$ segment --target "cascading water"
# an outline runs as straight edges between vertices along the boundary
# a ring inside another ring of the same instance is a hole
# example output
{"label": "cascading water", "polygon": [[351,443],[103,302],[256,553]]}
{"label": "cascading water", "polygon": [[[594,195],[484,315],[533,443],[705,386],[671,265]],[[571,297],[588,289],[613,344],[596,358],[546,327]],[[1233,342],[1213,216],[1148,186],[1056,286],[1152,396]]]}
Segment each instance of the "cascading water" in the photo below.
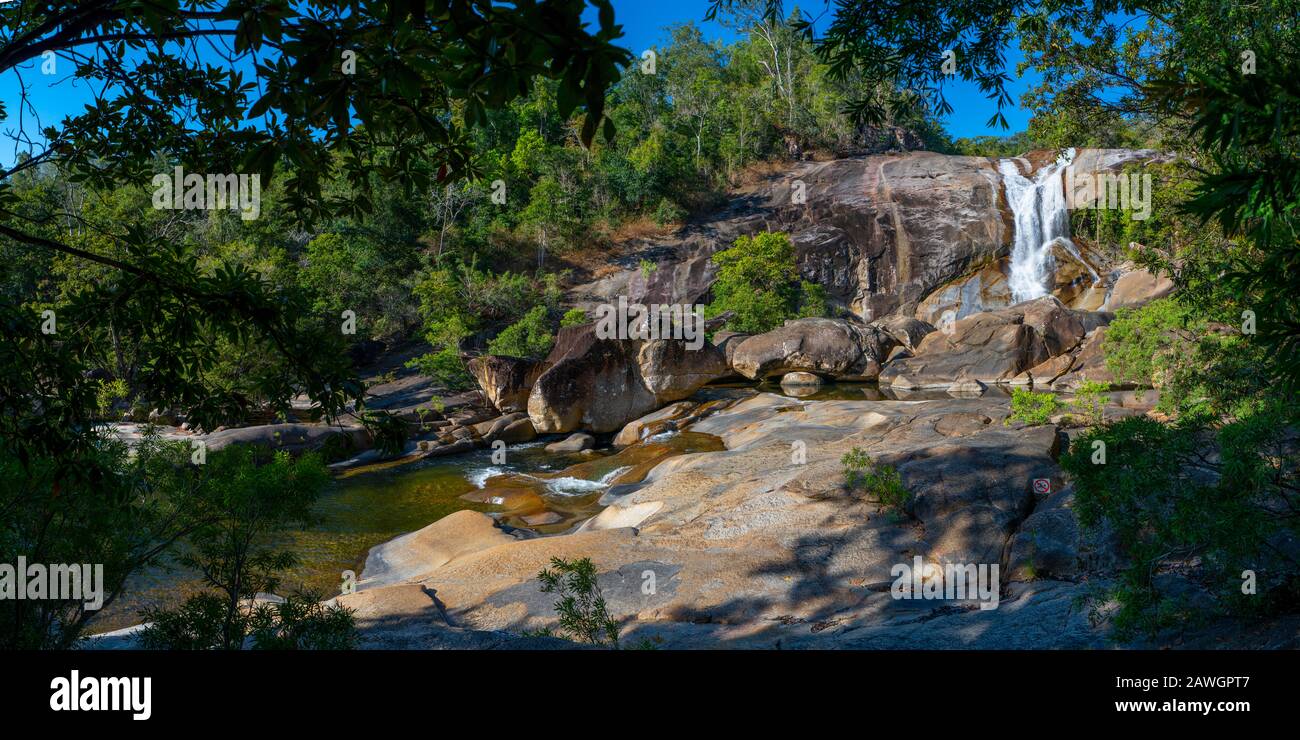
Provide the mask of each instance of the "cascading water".
{"label": "cascading water", "polygon": [[1014,217],[1014,229],[1009,282],[1013,302],[1017,303],[1047,295],[1047,280],[1055,268],[1052,256],[1052,246],[1059,242],[1072,253],[1078,254],[1069,237],[1069,219],[1061,171],[1072,163],[1076,150],[1072,148],[1062,153],[1055,162],[1044,168],[1031,180],[1021,175],[1015,160],[1005,159],[999,162],[1008,204]]}

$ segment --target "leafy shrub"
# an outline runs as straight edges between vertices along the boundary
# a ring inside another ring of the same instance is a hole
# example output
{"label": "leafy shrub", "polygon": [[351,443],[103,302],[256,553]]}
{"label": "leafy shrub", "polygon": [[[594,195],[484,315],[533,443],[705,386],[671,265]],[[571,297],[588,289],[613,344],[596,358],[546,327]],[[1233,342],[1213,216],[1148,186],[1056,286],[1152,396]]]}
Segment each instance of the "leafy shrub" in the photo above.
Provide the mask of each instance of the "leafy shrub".
{"label": "leafy shrub", "polygon": [[1102,347],[1106,364],[1118,380],[1153,386],[1161,390],[1157,408],[1167,414],[1207,419],[1226,414],[1237,414],[1239,406],[1271,392],[1275,385],[1269,371],[1272,361],[1264,344],[1252,341],[1236,327],[1213,324],[1174,296],[1151,302],[1137,309],[1120,309],[1104,335]]}
{"label": "leafy shrub", "polygon": [[314,593],[287,596],[281,603],[259,603],[249,614],[249,630],[254,650],[337,650],[355,648],[359,640],[352,611],[337,605],[325,606]]}
{"label": "leafy shrub", "polygon": [[1055,395],[1049,392],[1039,393],[1023,388],[1016,388],[1012,390],[1011,413],[1003,423],[1008,425],[1013,421],[1020,421],[1030,425],[1038,425],[1047,424],[1052,416],[1058,412],[1061,407]]}
{"label": "leafy shrub", "polygon": [[795,318],[825,317],[829,314],[828,298],[824,287],[819,284],[805,280],[800,280],[800,294],[798,307],[795,314]]}
{"label": "leafy shrub", "polygon": [[673,201],[668,198],[662,198],[656,207],[653,216],[654,221],[661,226],[678,223],[684,220],[687,214],[685,209]]}
{"label": "leafy shrub", "polygon": [[1160,388],[1174,371],[1173,365],[1179,360],[1179,347],[1193,344],[1205,329],[1203,322],[1193,321],[1187,309],[1177,301],[1167,298],[1151,302],[1139,308],[1120,308],[1103,337],[1103,350],[1107,367],[1120,380]]}
{"label": "leafy shrub", "polygon": [[595,566],[588,557],[571,562],[553,556],[550,568],[544,569],[538,574],[542,593],[554,593],[559,597],[553,606],[559,615],[558,632],[572,640],[617,648],[619,643],[619,628],[617,623],[609,614],[598,584]]}
{"label": "leafy shrub", "polygon": [[732,248],[715,253],[712,258],[718,269],[718,277],[713,286],[713,301],[705,312],[713,317],[728,311],[736,312],[726,326],[735,331],[759,333],[774,329],[790,318],[826,315],[826,294],[819,286],[800,280],[796,269],[794,249],[787,234],[780,232],[765,232],[756,235],[739,237]]}
{"label": "leafy shrub", "polygon": [[411,258],[401,254],[403,250],[385,249],[371,239],[349,234],[324,233],[315,237],[306,247],[301,266],[297,273],[297,281],[311,299],[313,312],[338,320],[343,309],[356,311],[359,333],[376,338],[394,335],[406,329],[416,318],[411,308],[411,286],[409,278],[412,269]]}
{"label": "leafy shrub", "polygon": [[457,349],[452,346],[447,346],[434,352],[423,355],[408,362],[407,366],[415,369],[419,372],[432,378],[440,385],[450,390],[464,390],[474,387],[475,380],[464,364]]}
{"label": "leafy shrub", "polygon": [[584,310],[577,308],[573,308],[565,312],[560,321],[560,326],[565,327],[582,325],[588,323],[588,317]]}
{"label": "leafy shrub", "polygon": [[[1101,596],[1115,600],[1120,605],[1113,622],[1119,640],[1223,614],[1270,613],[1294,608],[1300,593],[1295,556],[1273,545],[1279,536],[1297,534],[1296,517],[1285,515],[1300,508],[1297,480],[1300,458],[1289,428],[1297,422],[1294,413],[1278,405],[1237,418],[1213,430],[1197,425],[1161,423],[1146,417],[1131,417],[1090,429],[1074,441],[1060,462],[1075,483],[1078,519],[1088,531],[1111,530],[1128,560],[1116,584]],[[1210,599],[1189,600],[1171,573],[1180,571],[1211,595]],[[1243,593],[1243,574],[1247,569],[1257,574],[1257,594]],[[1106,464],[1093,463],[1094,444],[1106,444]],[[1206,452],[1218,447],[1218,460]]]}
{"label": "leafy shrub", "polygon": [[[261,650],[351,649],[359,642],[352,611],[335,605],[326,607],[313,595],[291,595],[281,603],[260,602],[255,605],[240,604],[233,612],[224,597],[213,592],[203,592],[189,597],[174,610],[146,610],[147,626],[139,633],[142,648],[158,650],[186,650],[243,649],[246,645]],[[238,643],[226,644],[222,636],[225,630],[240,637]]]}
{"label": "leafy shrub", "polygon": [[1108,383],[1088,380],[1083,382],[1075,392],[1075,396],[1071,401],[1071,405],[1079,414],[1084,423],[1095,426],[1102,423],[1104,419],[1104,409],[1110,398],[1106,395],[1110,388]]}
{"label": "leafy shrub", "polygon": [[129,389],[125,380],[120,378],[112,380],[100,380],[96,394],[96,408],[102,417],[107,417],[117,402],[128,397]]}
{"label": "leafy shrub", "polygon": [[406,423],[398,417],[385,411],[366,409],[359,415],[359,419],[370,435],[374,448],[388,456],[395,456],[401,454],[405,446],[408,434]]}
{"label": "leafy shrub", "polygon": [[849,489],[858,489],[869,495],[886,510],[903,515],[911,499],[911,494],[902,483],[901,475],[893,466],[876,462],[862,449],[856,447],[841,457],[846,484]]}
{"label": "leafy shrub", "polygon": [[[152,626],[141,635],[146,646],[179,649],[241,649],[251,628],[271,629],[276,624],[274,615],[262,615],[252,622],[256,609],[247,606],[258,593],[275,593],[280,581],[279,573],[297,564],[293,552],[276,549],[279,535],[288,528],[307,524],[318,493],[329,481],[328,471],[317,456],[309,453],[296,460],[280,451],[263,460],[263,451],[237,444],[209,455],[192,504],[205,512],[204,521],[189,536],[177,562],[201,574],[208,591],[192,596],[175,610],[147,609],[144,617]],[[297,607],[286,613],[288,618],[310,619],[316,611]],[[293,633],[312,632],[315,628],[301,624]],[[338,634],[338,625],[324,633]],[[335,621],[338,615],[324,615]]]}
{"label": "leafy shrub", "polygon": [[548,312],[545,306],[537,306],[526,314],[522,319],[506,328],[488,344],[488,349],[491,354],[525,358],[541,358],[547,354],[554,343],[554,337],[549,328]]}
{"label": "leafy shrub", "polygon": [[545,321],[550,312],[556,310],[562,293],[557,276],[547,275],[534,279],[520,273],[503,272],[493,275],[472,264],[430,270],[416,283],[415,292],[420,301],[420,312],[425,324],[425,337],[435,351],[409,361],[406,365],[432,377],[447,389],[460,390],[473,387],[474,381],[460,357],[460,343],[480,330],[510,322],[498,337],[499,349],[489,345],[490,352],[526,357],[537,356],[540,346],[554,342]]}

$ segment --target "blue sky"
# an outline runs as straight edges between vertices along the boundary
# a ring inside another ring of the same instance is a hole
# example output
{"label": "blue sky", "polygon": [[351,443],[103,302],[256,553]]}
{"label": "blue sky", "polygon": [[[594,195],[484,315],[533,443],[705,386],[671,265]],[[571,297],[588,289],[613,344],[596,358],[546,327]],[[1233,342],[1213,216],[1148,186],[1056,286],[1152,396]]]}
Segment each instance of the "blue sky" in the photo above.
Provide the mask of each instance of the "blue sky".
{"label": "blue sky", "polygon": [[[703,20],[709,5],[708,0],[614,0],[617,22],[623,26],[625,37],[621,43],[636,54],[653,45],[662,45],[667,38],[666,29],[673,24],[691,21],[700,26],[706,38],[733,41],[737,36],[717,22],[707,23]],[[984,125],[996,108],[973,84],[955,80],[944,88],[954,112],[943,120],[953,138],[986,134],[1003,135],[1024,130],[1031,113],[1017,106],[1004,111],[1010,126],[1010,130],[988,128]],[[44,125],[55,124],[66,115],[79,111],[90,98],[87,86],[68,77],[67,61],[61,61],[56,75],[40,75],[39,61],[23,71],[24,77],[31,88],[31,99]],[[0,76],[0,98],[5,104],[9,119],[0,124],[0,131],[7,133],[15,130],[18,113],[19,88],[17,75],[11,71]],[[7,136],[0,139],[0,166],[12,163],[14,156],[13,143]],[[1034,80],[1030,77],[1012,81],[1009,90],[1015,101]],[[800,6],[814,16],[823,12],[826,0],[808,0]],[[1015,64],[1021,59],[1018,48],[1007,49],[1008,75],[1014,75]],[[828,13],[818,24],[822,27],[830,22]]]}
{"label": "blue sky", "polygon": [[[1007,75],[1013,79],[1007,88],[1016,106],[1003,110],[1010,129],[990,128],[985,125],[997,108],[974,84],[956,80],[945,85],[945,95],[954,111],[942,120],[950,135],[955,138],[983,135],[1006,135],[1025,130],[1032,112],[1019,107],[1020,95],[1039,80],[1031,71],[1022,79],[1015,79],[1015,67],[1024,58],[1014,43],[1007,51]],[[653,45],[663,45],[667,37],[665,29],[672,24],[692,21],[699,25],[706,38],[734,41],[736,36],[720,24],[702,22],[710,3],[706,0],[613,0],[616,20],[622,26],[625,36],[622,44],[637,54]],[[827,6],[826,0],[806,0],[800,4],[786,0],[786,11],[797,6],[809,16],[820,17]],[[815,26],[819,32],[829,25],[834,4]]]}

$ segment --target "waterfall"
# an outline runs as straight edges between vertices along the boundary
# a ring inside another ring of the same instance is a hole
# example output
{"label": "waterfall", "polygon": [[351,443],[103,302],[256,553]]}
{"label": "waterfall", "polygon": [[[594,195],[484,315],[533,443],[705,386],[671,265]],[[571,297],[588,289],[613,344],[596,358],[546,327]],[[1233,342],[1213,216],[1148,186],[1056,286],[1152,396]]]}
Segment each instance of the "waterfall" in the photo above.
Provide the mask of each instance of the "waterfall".
{"label": "waterfall", "polygon": [[1077,250],[1069,238],[1069,220],[1061,171],[1074,160],[1075,150],[1071,148],[1062,153],[1055,162],[1039,171],[1032,181],[1021,175],[1014,159],[999,160],[999,169],[1002,175],[1008,204],[1014,217],[1014,227],[1009,284],[1014,304],[1048,294],[1047,282],[1055,266],[1051,254],[1052,246],[1058,242],[1077,256]]}

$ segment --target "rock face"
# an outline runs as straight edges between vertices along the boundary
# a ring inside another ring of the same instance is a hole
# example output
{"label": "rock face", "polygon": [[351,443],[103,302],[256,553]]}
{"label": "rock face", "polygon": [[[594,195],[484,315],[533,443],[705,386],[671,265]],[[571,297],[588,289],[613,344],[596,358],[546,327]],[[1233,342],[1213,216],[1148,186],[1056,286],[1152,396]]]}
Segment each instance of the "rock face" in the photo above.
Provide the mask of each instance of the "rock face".
{"label": "rock face", "polygon": [[547,366],[545,362],[513,357],[486,355],[472,358],[467,364],[489,402],[501,412],[506,413],[525,411],[532,386]]}
{"label": "rock face", "polygon": [[[620,295],[639,303],[702,303],[717,273],[708,257],[716,250],[730,247],[736,237],[764,230],[781,230],[790,232],[801,277],[824,285],[831,299],[869,321],[906,306],[908,313],[929,290],[962,275],[972,263],[996,257],[1009,241],[1008,227],[999,208],[1001,178],[990,159],[911,152],[798,164],[790,171],[739,193],[733,203],[713,220],[698,224],[644,252],[661,266],[648,276],[640,275],[633,259],[624,270],[582,287],[580,306],[609,301]],[[796,181],[802,184],[806,202],[795,203],[790,196]]]}
{"label": "rock face", "polygon": [[841,319],[807,318],[790,321],[772,331],[745,339],[736,348],[731,357],[731,368],[748,379],[764,379],[796,372],[810,373],[845,380],[872,380],[879,374],[881,366],[889,351],[898,341],[888,333],[875,326],[859,324]]}
{"label": "rock face", "polygon": [[1090,328],[1107,321],[1109,316],[1071,310],[1065,307],[1054,297],[1046,296],[1016,306],[972,315],[952,323],[948,330],[928,334],[912,356],[891,361],[880,375],[880,381],[904,389],[948,387],[956,381],[970,379],[988,382],[1009,382],[1024,371],[1077,347]]}
{"label": "rock face", "polygon": [[615,432],[628,422],[673,401],[687,397],[701,386],[726,373],[725,360],[717,348],[707,343],[695,350],[688,349],[685,341],[670,339],[634,340],[598,339],[591,324],[561,333],[547,361],[549,367],[537,378],[528,400],[528,414],[537,433],[569,432],[581,429],[598,433]]}
{"label": "rock face", "polygon": [[[622,260],[622,269],[576,290],[579,306],[613,301],[618,295],[639,303],[704,303],[717,271],[708,258],[717,250],[730,247],[736,237],[766,230],[786,231],[792,236],[800,277],[823,285],[832,301],[868,322],[896,313],[915,317],[936,325],[945,311],[953,310],[956,318],[1009,306],[1011,297],[1006,281],[1012,224],[996,159],[910,151],[794,165],[791,169],[736,193],[731,203],[714,217],[657,240]],[[1057,249],[1053,289],[1068,307],[1096,311],[1117,273],[1081,241],[1076,251]],[[1130,163],[1163,161],[1157,152],[1110,149],[1079,149],[1066,174],[1077,178],[1116,171]],[[1023,169],[1031,171],[1056,159],[1057,152],[1039,151],[1023,159]],[[645,275],[638,268],[639,258],[650,258],[659,268]],[[805,197],[799,203],[791,196],[797,186]]]}

